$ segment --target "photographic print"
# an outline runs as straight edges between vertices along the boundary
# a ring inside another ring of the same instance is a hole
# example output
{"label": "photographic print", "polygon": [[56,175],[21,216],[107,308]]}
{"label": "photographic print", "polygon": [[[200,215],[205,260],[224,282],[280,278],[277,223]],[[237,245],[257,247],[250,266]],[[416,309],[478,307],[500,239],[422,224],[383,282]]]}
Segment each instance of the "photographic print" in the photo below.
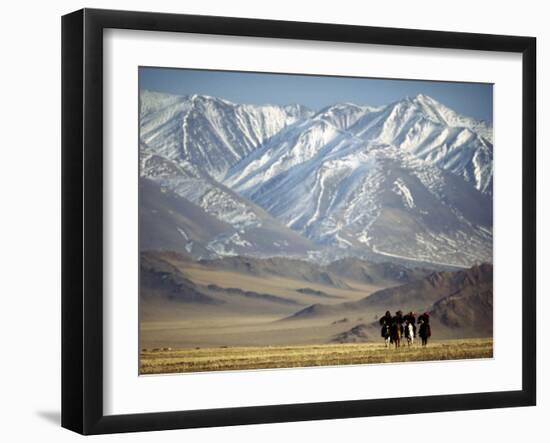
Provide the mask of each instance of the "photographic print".
{"label": "photographic print", "polygon": [[140,283],[139,300],[140,374],[154,374],[493,358],[493,84],[474,83],[140,67],[139,74],[139,213]]}

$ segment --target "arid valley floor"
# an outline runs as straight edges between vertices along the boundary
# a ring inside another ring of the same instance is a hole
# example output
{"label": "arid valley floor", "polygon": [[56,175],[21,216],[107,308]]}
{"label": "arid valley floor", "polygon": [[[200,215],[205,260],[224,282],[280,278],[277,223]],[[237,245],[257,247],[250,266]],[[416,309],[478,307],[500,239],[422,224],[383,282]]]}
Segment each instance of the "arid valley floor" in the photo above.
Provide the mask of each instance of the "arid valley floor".
{"label": "arid valley floor", "polygon": [[[438,272],[424,269],[410,269],[391,264],[375,264],[357,259],[348,259],[325,266],[285,258],[271,259],[256,259],[236,257],[210,261],[195,261],[176,253],[160,252],[142,253],[140,321],[141,373],[183,372],[393,362],[402,361],[491,358],[492,351],[492,265],[483,265],[464,270]],[[433,337],[427,348],[423,349],[418,340],[411,348],[386,349],[381,339],[378,319],[386,310],[399,311],[431,312]]]}

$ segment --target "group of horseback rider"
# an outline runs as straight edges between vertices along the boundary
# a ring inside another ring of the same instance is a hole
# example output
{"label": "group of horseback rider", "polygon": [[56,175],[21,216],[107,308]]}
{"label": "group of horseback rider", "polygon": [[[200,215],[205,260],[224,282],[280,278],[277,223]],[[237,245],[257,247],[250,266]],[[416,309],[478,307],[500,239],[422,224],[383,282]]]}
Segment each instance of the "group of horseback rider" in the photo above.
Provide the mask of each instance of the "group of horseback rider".
{"label": "group of horseback rider", "polygon": [[400,347],[400,341],[403,336],[407,339],[409,345],[412,344],[417,334],[417,319],[418,321],[418,335],[421,339],[423,347],[427,345],[428,340],[431,335],[430,318],[429,313],[425,312],[416,318],[416,313],[412,311],[404,315],[400,309],[393,317],[389,311],[386,311],[385,315],[380,318],[379,322],[381,326],[381,336],[385,339],[386,344],[393,343],[396,347]]}

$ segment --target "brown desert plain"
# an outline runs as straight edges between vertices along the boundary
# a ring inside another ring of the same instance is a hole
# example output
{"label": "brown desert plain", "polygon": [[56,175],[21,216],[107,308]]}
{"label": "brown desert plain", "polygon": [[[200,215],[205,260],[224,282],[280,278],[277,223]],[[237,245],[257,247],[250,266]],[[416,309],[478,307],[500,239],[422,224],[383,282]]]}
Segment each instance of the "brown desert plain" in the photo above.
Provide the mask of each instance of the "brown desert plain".
{"label": "brown desert plain", "polygon": [[[240,256],[198,261],[179,253],[164,251],[145,251],[141,255],[140,308],[140,374],[303,367],[456,359],[491,358],[493,354],[492,329],[493,302],[492,283],[492,264],[480,264],[467,269],[439,270],[407,267],[390,263],[374,263],[355,258],[347,258],[324,265],[288,258],[259,259]],[[386,311],[431,312],[432,339],[426,348],[419,341],[410,346],[405,343],[399,348],[386,348],[380,335],[378,320]]]}

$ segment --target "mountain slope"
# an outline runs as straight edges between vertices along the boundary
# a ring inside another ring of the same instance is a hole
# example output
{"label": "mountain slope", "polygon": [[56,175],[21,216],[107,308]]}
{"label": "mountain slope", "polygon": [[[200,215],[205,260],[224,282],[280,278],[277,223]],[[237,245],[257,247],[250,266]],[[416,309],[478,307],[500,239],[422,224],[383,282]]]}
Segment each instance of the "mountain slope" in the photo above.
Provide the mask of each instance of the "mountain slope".
{"label": "mountain slope", "polygon": [[378,291],[356,302],[348,302],[335,305],[315,304],[301,310],[292,315],[289,319],[309,319],[319,317],[329,317],[351,313],[356,315],[366,312],[383,312],[387,310],[418,311],[429,311],[439,321],[449,327],[458,327],[464,325],[481,328],[489,326],[489,309],[492,317],[492,300],[493,268],[491,264],[483,264],[466,270],[451,272],[435,272],[422,279],[399,286],[389,288]]}
{"label": "mountain slope", "polygon": [[159,257],[155,254],[147,253],[140,253],[140,297],[152,301],[156,300],[167,299],[187,303],[213,305],[221,303],[221,302],[201,292],[197,285],[188,279],[174,266]]}
{"label": "mountain slope", "polygon": [[342,249],[355,255],[376,254],[457,265],[469,265],[473,262],[492,260],[492,209],[490,197],[477,191],[473,186],[453,174],[446,173],[394,146],[368,143],[323,121],[314,121],[287,128],[246,159],[248,163],[240,163],[228,173],[225,182],[245,197],[253,201],[294,230],[318,243]]}
{"label": "mountain slope", "polygon": [[492,335],[493,331],[493,291],[492,282],[486,281],[478,285],[472,286],[467,286],[444,298],[436,302],[429,308],[430,316],[444,326],[453,329],[471,330],[479,332],[481,331],[486,335]]}
{"label": "mountain slope", "polygon": [[389,105],[375,112],[368,112],[348,129],[351,133],[365,140],[390,144],[406,151],[421,159],[461,177],[472,184],[479,190],[488,194],[492,193],[493,159],[492,126],[484,122],[460,115],[431,98],[421,94],[413,98],[409,97]]}
{"label": "mountain slope", "polygon": [[378,291],[357,303],[362,307],[379,305],[395,308],[402,307],[406,310],[430,309],[429,306],[448,297],[469,293],[481,290],[492,289],[493,277],[493,266],[486,263],[469,269],[453,272],[434,272],[423,279],[409,283],[405,285]]}
{"label": "mountain slope", "polygon": [[386,282],[397,285],[422,279],[433,271],[428,269],[416,268],[410,268],[397,264],[389,262],[382,262],[380,263],[370,262],[353,257],[347,257],[332,262],[325,267],[328,271],[343,278],[363,282],[380,284]]}
{"label": "mountain slope", "polygon": [[326,107],[312,117],[313,120],[322,120],[341,130],[347,130],[361,118],[366,115],[380,110],[381,108],[366,106],[361,106],[351,103],[343,103]]}
{"label": "mountain slope", "polygon": [[268,105],[260,106],[234,104],[220,98],[196,95],[185,97],[171,97],[149,91],[142,91],[140,97],[141,112],[140,125],[140,139],[156,153],[172,160],[187,161],[216,178],[222,176],[229,167],[247,155],[263,142],[277,133],[286,126],[308,116],[310,112],[306,108],[298,106],[289,106],[285,107]]}
{"label": "mountain slope", "polygon": [[355,256],[381,261],[420,262],[463,267],[492,259],[492,126],[460,115],[432,99],[422,95],[379,107],[360,106],[348,103],[330,106],[314,114],[300,105],[280,106],[242,105],[207,96],[178,97],[142,90],[140,98],[140,176],[155,182],[163,189],[185,199],[213,218],[232,227],[233,231],[203,246],[219,256],[244,253],[262,256],[287,252],[328,262],[340,257]]}
{"label": "mountain slope", "polygon": [[201,207],[174,193],[164,189],[157,183],[145,178],[140,178],[140,206],[139,210],[140,216],[140,250],[170,250],[199,257],[208,257],[213,253],[208,248],[209,243],[214,239],[230,233],[236,232],[231,225],[220,220],[204,211]]}
{"label": "mountain slope", "polygon": [[[186,183],[182,176],[169,178],[167,186],[163,180],[140,179],[140,250],[171,250],[190,255],[196,259],[238,255],[275,256],[279,255],[292,256],[305,256],[318,250],[316,245],[287,228],[264,211],[214,182],[190,178],[191,183]],[[184,192],[194,188],[194,192]]]}

